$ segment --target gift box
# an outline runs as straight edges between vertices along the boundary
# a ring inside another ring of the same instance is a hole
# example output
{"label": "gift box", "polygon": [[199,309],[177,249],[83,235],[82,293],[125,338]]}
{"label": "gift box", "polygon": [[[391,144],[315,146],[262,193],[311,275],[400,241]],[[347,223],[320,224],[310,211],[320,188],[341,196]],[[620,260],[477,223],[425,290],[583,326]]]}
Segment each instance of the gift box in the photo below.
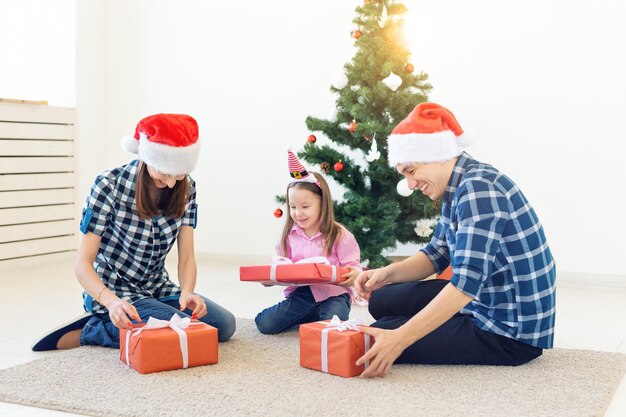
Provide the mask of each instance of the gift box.
{"label": "gift box", "polygon": [[349,272],[349,268],[319,263],[298,263],[294,264],[277,264],[258,266],[240,266],[240,280],[275,285],[289,285],[330,284],[336,284],[346,280],[340,277]]}
{"label": "gift box", "polygon": [[372,337],[360,331],[356,319],[342,322],[335,315],[332,320],[322,321],[300,325],[300,366],[344,377],[352,377],[360,375],[367,368],[368,362],[358,367],[355,362],[368,351],[374,341]]}
{"label": "gift box", "polygon": [[453,271],[451,266],[449,266],[440,273],[436,274],[436,278],[438,279],[442,279],[449,280],[451,279],[453,275]]}
{"label": "gift box", "polygon": [[188,318],[182,318],[175,314],[170,321],[160,320],[150,317],[147,323],[133,325],[133,329],[120,329],[120,360],[142,374],[163,371],[172,370],[218,363],[218,330],[214,327],[198,321],[192,321]]}

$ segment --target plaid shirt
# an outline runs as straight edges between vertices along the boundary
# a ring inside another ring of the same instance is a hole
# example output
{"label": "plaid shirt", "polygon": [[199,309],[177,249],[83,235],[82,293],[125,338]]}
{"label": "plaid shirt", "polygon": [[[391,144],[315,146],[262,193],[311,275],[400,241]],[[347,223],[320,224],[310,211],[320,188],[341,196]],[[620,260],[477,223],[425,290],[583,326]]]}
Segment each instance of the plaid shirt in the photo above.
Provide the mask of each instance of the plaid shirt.
{"label": "plaid shirt", "polygon": [[460,311],[473,316],[476,324],[480,329],[515,339],[540,348],[551,348],[553,344],[555,316],[555,264],[540,222],[526,198],[512,181],[493,167],[475,160],[464,152],[457,162],[443,196],[442,214],[431,241],[422,251],[429,257],[438,273],[451,264],[453,270],[452,285],[475,299]]}
{"label": "plaid shirt", "polygon": [[[190,195],[183,217],[178,219],[161,215],[146,220],[139,217],[135,201],[136,176],[138,164],[136,160],[127,165],[102,173],[97,177],[83,208],[80,230],[84,234],[91,232],[101,237],[101,242],[94,264],[94,268],[106,286],[119,297],[132,303],[137,300],[150,297],[155,298],[173,297],[180,295],[180,287],[171,281],[165,266],[165,258],[175,242],[181,227],[186,225],[195,227],[197,207],[196,200],[195,183],[189,176],[190,186]],[[97,313],[106,312],[106,308],[99,304],[84,291],[83,296],[85,310]]]}

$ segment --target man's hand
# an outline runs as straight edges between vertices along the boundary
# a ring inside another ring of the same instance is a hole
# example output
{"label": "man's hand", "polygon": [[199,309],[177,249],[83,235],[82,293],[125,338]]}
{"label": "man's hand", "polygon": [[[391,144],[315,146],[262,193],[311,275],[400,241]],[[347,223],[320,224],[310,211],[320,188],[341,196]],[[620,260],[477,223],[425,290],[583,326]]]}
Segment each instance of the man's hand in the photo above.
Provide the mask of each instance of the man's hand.
{"label": "man's hand", "polygon": [[376,328],[360,327],[363,332],[374,337],[375,342],[369,351],[356,361],[359,366],[369,360],[371,365],[360,375],[366,377],[385,376],[395,361],[409,346],[435,330],[471,301],[472,297],[464,293],[449,283],[439,293],[430,303],[403,325],[393,330],[385,330]]}
{"label": "man's hand", "polygon": [[400,329],[388,330],[371,327],[360,327],[360,330],[373,337],[375,341],[370,350],[357,360],[356,365],[359,366],[369,360],[369,365],[360,376],[366,378],[373,377],[381,377],[386,375],[395,361],[410,344],[404,337]]}
{"label": "man's hand", "polygon": [[361,297],[367,298],[371,292],[382,287],[388,283],[389,275],[389,271],[386,267],[377,269],[362,271],[358,276],[354,282],[354,288]]}

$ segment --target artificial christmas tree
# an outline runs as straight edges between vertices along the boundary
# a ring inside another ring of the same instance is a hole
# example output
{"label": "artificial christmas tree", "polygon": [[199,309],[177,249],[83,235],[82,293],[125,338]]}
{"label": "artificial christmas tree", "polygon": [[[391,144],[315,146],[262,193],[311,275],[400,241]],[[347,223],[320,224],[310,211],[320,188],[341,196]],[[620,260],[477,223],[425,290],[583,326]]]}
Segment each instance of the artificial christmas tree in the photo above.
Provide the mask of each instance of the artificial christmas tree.
{"label": "artificial christmas tree", "polygon": [[[437,214],[434,204],[419,192],[406,197],[398,194],[396,186],[401,178],[394,168],[390,168],[387,161],[387,137],[393,128],[410,113],[416,105],[427,100],[427,93],[431,88],[424,73],[413,74],[414,64],[408,62],[410,53],[402,37],[403,15],[406,11],[405,5],[393,0],[369,0],[357,8],[352,34],[357,50],[352,60],[344,66],[345,73],[339,75],[332,81],[331,91],[338,94],[336,102],[336,120],[330,120],[308,117],[305,121],[310,132],[321,132],[335,144],[349,147],[352,151],[347,155],[336,147],[309,141],[298,155],[309,163],[317,166],[333,161],[341,161],[339,168],[336,163],[333,170],[323,170],[345,188],[343,201],[335,203],[335,215],[355,236],[361,248],[361,258],[368,261],[370,267],[379,267],[390,263],[382,254],[385,249],[395,248],[397,242],[427,242],[430,238],[416,235],[415,230],[417,220],[434,218]],[[357,30],[360,36],[354,36]]]}

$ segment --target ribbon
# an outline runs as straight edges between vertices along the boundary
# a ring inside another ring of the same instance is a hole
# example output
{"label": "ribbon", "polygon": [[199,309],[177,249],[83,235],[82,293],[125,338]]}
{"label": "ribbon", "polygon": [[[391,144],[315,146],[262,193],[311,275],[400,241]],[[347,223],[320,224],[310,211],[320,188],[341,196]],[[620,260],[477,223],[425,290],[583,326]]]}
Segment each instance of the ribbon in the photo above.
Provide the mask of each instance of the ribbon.
{"label": "ribbon", "polygon": [[[326,328],[322,329],[321,340],[321,367],[323,372],[328,373],[328,333],[333,330],[341,332],[352,330],[360,332],[362,331],[357,327],[362,324],[362,320],[358,318],[345,321],[342,322],[337,315],[334,315],[330,322],[322,321],[318,321],[317,323],[325,324]],[[364,347],[365,345],[364,354],[368,351],[371,345],[370,335],[363,333],[364,337]],[[365,369],[370,365],[368,360],[364,365]]]}
{"label": "ribbon", "polygon": [[[330,265],[332,273],[330,282],[333,283],[337,281],[337,271],[335,265],[331,265],[328,259],[324,257],[318,256],[316,257],[312,257],[299,260],[295,264],[321,264]],[[272,257],[271,261],[272,261],[270,272],[270,280],[274,282],[278,282],[276,276],[277,266],[282,265],[294,264],[294,263],[291,259],[284,257]]]}
{"label": "ribbon", "polygon": [[199,322],[192,322],[189,317],[182,318],[182,317],[175,313],[169,321],[165,320],[157,319],[153,317],[149,317],[146,325],[138,329],[132,329],[126,333],[126,362],[129,367],[130,365],[130,342],[131,332],[133,337],[138,336],[142,331],[159,329],[169,327],[177,333],[179,337],[183,365],[183,369],[188,368],[188,341],[186,332],[183,330],[191,325],[202,324]]}

